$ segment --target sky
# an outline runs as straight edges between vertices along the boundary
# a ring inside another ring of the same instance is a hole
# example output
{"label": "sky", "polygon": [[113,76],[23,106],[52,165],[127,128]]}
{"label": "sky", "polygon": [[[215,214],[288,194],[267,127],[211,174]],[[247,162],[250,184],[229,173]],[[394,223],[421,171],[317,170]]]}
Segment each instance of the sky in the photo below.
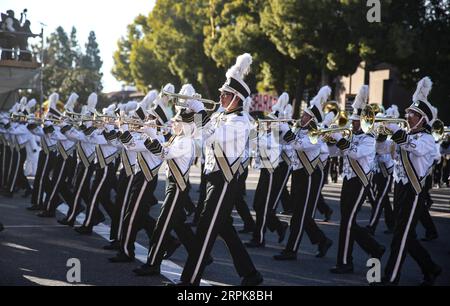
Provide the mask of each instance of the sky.
{"label": "sky", "polygon": [[[78,41],[83,50],[89,33],[91,30],[95,31],[96,36],[99,46],[103,63],[102,71],[103,73],[103,91],[107,92],[121,90],[121,84],[112,76],[111,71],[113,64],[112,56],[117,47],[117,42],[120,37],[126,35],[126,29],[128,24],[132,23],[135,17],[140,14],[147,15],[153,8],[155,0],[77,0],[70,1],[65,0],[0,0],[0,11],[4,13],[9,9],[14,10],[16,18],[20,19],[20,14],[25,8],[28,10],[27,17],[30,20],[33,33],[39,33],[41,28],[40,22],[45,24],[44,33],[47,36],[54,31],[58,26],[62,26],[69,35],[73,25],[76,27]],[[30,39],[30,43],[36,42]]]}

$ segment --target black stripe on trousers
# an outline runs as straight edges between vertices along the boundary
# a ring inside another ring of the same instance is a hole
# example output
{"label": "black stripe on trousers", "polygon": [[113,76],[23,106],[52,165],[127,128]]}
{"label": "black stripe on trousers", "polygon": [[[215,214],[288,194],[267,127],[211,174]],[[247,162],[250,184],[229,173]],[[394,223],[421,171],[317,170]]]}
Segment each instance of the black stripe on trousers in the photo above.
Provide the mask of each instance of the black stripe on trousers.
{"label": "black stripe on trousers", "polygon": [[237,179],[237,175],[232,179],[230,183],[226,182],[221,172],[217,171],[206,176],[208,184],[207,195],[205,202],[205,207],[200,218],[195,237],[195,242],[193,250],[189,255],[181,276],[181,281],[197,285],[199,284],[205,267],[204,262],[209,255],[212,249],[217,236],[220,235],[226,244],[233,260],[234,265],[240,277],[251,275],[256,270],[248,253],[232,224],[233,220],[231,214],[234,205],[236,193],[238,189]]}
{"label": "black stripe on trousers", "polygon": [[407,253],[416,261],[424,274],[433,271],[436,266],[430,255],[418,240],[415,229],[419,219],[425,209],[423,193],[416,195],[411,184],[404,185],[400,183],[396,185],[399,195],[398,201],[402,204],[399,206],[398,213],[396,217],[393,238],[391,244],[391,252],[385,268],[385,276],[388,281],[394,283],[398,283],[400,276],[400,272]]}
{"label": "black stripe on trousers", "polygon": [[134,257],[134,251],[135,249],[134,244],[138,232],[143,228],[146,232],[150,240],[155,227],[156,222],[149,214],[150,207],[156,205],[158,202],[154,195],[158,180],[158,176],[156,176],[149,182],[145,179],[145,175],[141,171],[136,174],[132,184],[132,193],[123,222],[121,238],[121,252],[122,252],[129,257]]}
{"label": "black stripe on trousers", "polygon": [[152,266],[159,266],[163,259],[164,252],[168,244],[168,239],[173,228],[179,239],[189,253],[191,253],[194,243],[194,233],[191,227],[185,223],[186,219],[186,214],[184,209],[184,203],[187,199],[189,193],[188,189],[182,191],[178,188],[174,179],[170,176],[168,180],[165,199],[155,228],[151,238],[147,263]]}
{"label": "black stripe on trousers", "polygon": [[337,265],[352,264],[352,254],[354,241],[356,241],[367,254],[375,254],[378,250],[380,246],[369,233],[366,228],[359,226],[356,222],[357,215],[365,199],[369,186],[364,187],[358,177],[355,177],[349,180],[345,178],[343,182],[340,201],[341,203],[341,217],[339,233],[339,241],[337,259]]}

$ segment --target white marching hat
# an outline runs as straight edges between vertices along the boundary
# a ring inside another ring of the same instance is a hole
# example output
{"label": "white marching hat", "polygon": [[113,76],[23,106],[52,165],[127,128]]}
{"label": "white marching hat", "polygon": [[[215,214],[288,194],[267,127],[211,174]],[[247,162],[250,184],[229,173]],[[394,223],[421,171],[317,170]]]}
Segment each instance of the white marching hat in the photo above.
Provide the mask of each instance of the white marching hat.
{"label": "white marching hat", "polygon": [[223,86],[218,90],[232,93],[236,95],[240,98],[242,103],[249,97],[251,93],[250,89],[244,80],[245,76],[250,72],[250,67],[252,63],[252,57],[248,52],[237,57],[236,64],[227,71],[226,76],[227,79]]}
{"label": "white marching hat", "polygon": [[353,108],[353,112],[349,119],[350,120],[360,120],[360,117],[362,112],[366,106],[368,101],[369,92],[369,88],[368,85],[363,85],[360,89],[358,93],[352,106]]}
{"label": "white marching hat", "polygon": [[410,110],[414,111],[418,113],[424,117],[427,123],[433,120],[434,116],[433,111],[433,107],[429,101],[428,103],[428,96],[432,88],[432,80],[428,77],[424,77],[418,82],[416,90],[413,96],[413,102],[410,107],[406,109],[406,111]]}

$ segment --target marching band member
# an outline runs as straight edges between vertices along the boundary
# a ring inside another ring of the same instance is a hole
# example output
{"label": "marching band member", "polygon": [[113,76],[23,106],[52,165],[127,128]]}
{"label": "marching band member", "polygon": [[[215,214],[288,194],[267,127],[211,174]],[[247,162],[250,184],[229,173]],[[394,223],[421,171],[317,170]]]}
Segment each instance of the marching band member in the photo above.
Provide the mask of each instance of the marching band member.
{"label": "marching band member", "polygon": [[374,258],[381,258],[385,250],[385,248],[377,243],[365,228],[360,227],[356,222],[356,217],[364,201],[368,191],[369,185],[369,176],[371,172],[371,167],[373,163],[375,147],[375,140],[372,134],[364,134],[361,128],[360,121],[360,116],[367,103],[368,95],[368,86],[363,84],[352,106],[354,110],[352,116],[348,119],[352,120],[352,129],[353,135],[350,140],[343,138],[341,134],[337,133],[331,135],[337,142],[337,146],[341,151],[344,157],[344,178],[341,193],[340,206],[341,204],[341,219],[339,233],[339,242],[337,258],[337,265],[329,272],[340,274],[349,273],[353,273],[353,264],[352,260],[353,244],[355,240],[363,249]]}
{"label": "marching band member", "polygon": [[[80,115],[84,120],[78,128],[68,125],[64,128],[66,137],[76,142],[76,151],[78,158],[78,169],[73,188],[73,195],[69,203],[69,209],[65,218],[57,221],[61,224],[73,227],[77,217],[84,209],[81,204],[82,199],[87,206],[89,204],[90,196],[90,179],[93,175],[95,168],[95,144],[92,138],[93,127],[93,123],[92,119],[94,114],[95,109],[89,109],[88,106],[83,106]],[[87,101],[92,101],[95,99],[95,95],[91,94]]]}
{"label": "marching band member", "polygon": [[[26,189],[26,190],[30,190],[31,188],[27,179],[24,173],[24,164],[27,157],[27,152],[26,147],[29,142],[32,141],[32,136],[28,129],[25,127],[26,121],[21,119],[19,122],[14,122],[11,126],[10,132],[11,136],[15,141],[15,153],[12,160],[13,170],[12,169],[10,180],[8,184],[8,189],[4,195],[11,197],[16,186],[16,184]],[[20,102],[20,108],[13,115],[25,117],[26,115],[27,98],[23,97]]]}
{"label": "marching band member", "polygon": [[[104,217],[98,207],[100,202],[110,217],[112,214],[112,203],[110,197],[110,191],[115,180],[114,163],[118,151],[116,147],[109,142],[117,137],[117,133],[111,123],[107,123],[104,127],[98,128],[92,126],[85,131],[85,135],[91,135],[90,139],[95,145],[96,160],[95,171],[95,177],[92,184],[86,216],[82,226],[75,228],[78,233],[84,235],[91,234],[94,226],[104,221]],[[90,112],[95,113],[95,109],[97,102],[97,95],[94,93],[89,96],[87,105]],[[106,110],[114,112],[111,108]],[[106,115],[112,115],[109,113]]]}
{"label": "marching band member", "polygon": [[[153,275],[159,275],[160,271],[160,267],[172,228],[188,252],[191,253],[194,245],[194,234],[190,226],[185,223],[186,219],[186,214],[184,210],[184,203],[187,199],[188,191],[188,181],[189,171],[195,157],[195,143],[193,137],[195,127],[194,118],[195,112],[188,109],[177,107],[178,111],[171,121],[174,134],[167,143],[161,143],[158,139],[155,127],[148,127],[146,134],[150,136],[145,142],[146,148],[154,154],[162,157],[167,162],[167,173],[168,181],[166,185],[166,190],[164,202],[161,209],[160,214],[150,241],[149,252],[147,258],[147,262],[139,268],[133,271],[140,276]],[[191,84],[185,84],[181,90],[186,95],[194,96],[195,91]]]}
{"label": "marching band member", "polygon": [[[54,217],[58,205],[64,200],[64,202],[69,203],[71,198],[71,190],[66,181],[70,171],[76,166],[76,158],[75,153],[76,143],[65,136],[63,126],[67,124],[63,122],[62,124],[54,125],[53,129],[54,129],[50,135],[53,139],[58,140],[56,146],[58,154],[49,189],[46,191],[47,195],[45,201],[45,210],[38,214],[39,217]],[[56,104],[59,99],[59,95],[57,93],[53,93],[49,98],[50,102],[49,105],[49,113],[56,119],[61,119],[63,115],[56,109]]]}
{"label": "marching band member", "polygon": [[[282,147],[279,137],[279,130],[276,123],[271,125],[271,131],[266,131],[262,129],[257,141],[257,151],[259,155],[257,158],[259,161],[260,175],[255,195],[253,206],[256,213],[256,228],[250,241],[244,244],[249,248],[260,247],[265,247],[264,235],[267,227],[273,232],[277,231],[280,244],[283,240],[288,227],[287,223],[280,221],[276,215],[276,208],[282,192],[288,180],[290,173],[290,158],[289,153],[286,153],[286,144]],[[284,111],[289,101],[289,97],[287,93],[283,93],[279,98],[277,102],[272,108],[272,114],[268,118],[277,119],[284,119]]]}
{"label": "marching band member", "polygon": [[417,239],[415,228],[425,208],[423,192],[423,183],[433,162],[434,152],[434,139],[430,132],[429,122],[434,119],[436,111],[427,99],[432,86],[431,80],[426,77],[419,81],[416,92],[414,93],[412,105],[406,111],[410,131],[406,131],[393,124],[388,126],[394,133],[391,139],[397,144],[396,151],[396,161],[394,172],[398,202],[397,212],[395,216],[395,225],[393,238],[391,244],[390,255],[385,270],[384,282],[390,284],[398,284],[402,265],[406,256],[407,251],[418,264],[424,276],[423,285],[433,285],[442,270],[432,259],[430,255]]}
{"label": "marching band member", "polygon": [[[137,160],[137,153],[126,149],[121,142],[116,139],[112,144],[117,146],[120,151],[120,156],[122,167],[120,170],[116,198],[111,221],[110,240],[110,244],[104,246],[104,249],[109,250],[118,250],[120,247],[120,242],[124,217],[128,202],[131,195],[131,188],[133,180],[135,176],[134,171]],[[129,112],[134,111],[137,107],[137,102],[131,101],[119,106],[116,111],[119,115],[121,120],[122,118],[127,119]],[[146,104],[151,104],[156,97],[157,92],[151,90],[144,99]],[[122,125],[122,130],[127,130],[128,126],[126,125]]]}
{"label": "marching band member", "polygon": [[290,130],[289,126],[285,123],[280,126],[281,133],[282,138],[291,145],[295,152],[292,156],[293,165],[293,169],[291,186],[293,186],[291,193],[292,201],[294,205],[290,228],[290,233],[288,242],[285,248],[280,254],[274,255],[274,259],[279,260],[296,260],[299,246],[305,229],[313,244],[318,244],[319,251],[326,252],[331,244],[329,240],[318,227],[313,218],[316,199],[316,195],[319,193],[320,181],[320,170],[317,166],[320,155],[320,143],[315,144],[311,143],[308,134],[310,125],[322,122],[323,118],[322,103],[325,103],[331,93],[331,89],[327,85],[320,89],[318,95],[312,99],[309,107],[305,110],[301,118],[300,125],[301,128],[295,133]]}
{"label": "marching band member", "polygon": [[[206,156],[205,171],[208,184],[208,191],[205,203],[205,207],[200,218],[195,237],[195,243],[193,249],[189,254],[181,276],[181,282],[177,285],[198,285],[206,265],[208,258],[218,234],[223,238],[231,254],[237,272],[243,279],[241,285],[259,285],[263,280],[261,275],[256,269],[249,255],[232,224],[231,212],[235,204],[235,197],[238,190],[238,171],[249,135],[250,123],[242,113],[243,103],[250,94],[250,89],[243,80],[244,76],[248,74],[252,60],[251,55],[245,54],[238,57],[235,65],[226,74],[227,80],[220,90],[221,92],[220,101],[225,110],[217,119],[215,126],[207,125],[203,130],[202,135],[206,143]],[[208,118],[202,104],[192,100],[189,106],[193,111],[202,115],[202,125],[207,124]]]}
{"label": "marching band member", "polygon": [[[376,188],[375,206],[373,207],[371,216],[367,228],[371,234],[374,234],[383,209],[384,211],[385,221],[387,228],[386,233],[392,232],[394,227],[393,212],[389,197],[389,193],[392,185],[392,176],[394,168],[394,164],[392,154],[392,148],[393,144],[392,140],[387,139],[387,135],[379,134],[376,140],[376,153],[374,163],[374,170],[373,181]],[[388,110],[387,108],[385,117],[390,118],[399,118],[399,113],[396,105],[392,105]]]}
{"label": "marching band member", "polygon": [[[137,131],[130,130],[126,130],[118,137],[127,150],[137,152],[137,165],[139,169],[134,178],[129,202],[127,206],[123,221],[121,238],[120,243],[120,249],[115,257],[109,258],[109,261],[115,263],[130,262],[134,261],[135,256],[134,249],[134,244],[138,232],[143,228],[146,232],[147,236],[151,239],[156,222],[149,214],[150,208],[159,202],[154,195],[158,180],[158,173],[163,161],[160,155],[156,155],[149,151],[145,145],[147,138],[144,134],[150,130],[145,130],[141,133]],[[157,99],[154,109],[146,109],[145,105],[139,105],[135,112],[136,119],[143,123],[150,119],[157,119],[164,123],[168,122],[170,118],[165,102],[161,99]],[[159,134],[159,141],[164,142],[164,137]]]}

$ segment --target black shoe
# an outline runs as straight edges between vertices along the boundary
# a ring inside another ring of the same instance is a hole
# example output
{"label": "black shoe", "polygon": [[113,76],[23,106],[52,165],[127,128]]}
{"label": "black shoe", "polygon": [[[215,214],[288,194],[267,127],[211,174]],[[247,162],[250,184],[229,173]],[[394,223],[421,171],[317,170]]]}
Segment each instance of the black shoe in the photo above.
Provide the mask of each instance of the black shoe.
{"label": "black shoe", "polygon": [[422,241],[430,241],[434,240],[438,238],[438,235],[434,233],[435,234],[430,234],[425,236],[425,237],[420,240]]}
{"label": "black shoe", "polygon": [[241,282],[241,286],[257,286],[263,283],[263,277],[257,270],[250,275],[243,278]]}
{"label": "black shoe", "polygon": [[276,260],[282,261],[287,260],[296,260],[297,258],[297,254],[295,252],[283,250],[280,254],[275,255],[272,257]]}
{"label": "black shoe", "polygon": [[32,211],[39,211],[40,209],[37,205],[33,205],[31,206],[26,208],[27,210]]}
{"label": "black shoe", "polygon": [[243,229],[238,231],[238,233],[242,234],[253,233],[255,229],[254,227],[244,227]]}
{"label": "black shoe", "polygon": [[120,242],[116,240],[115,240],[111,242],[110,243],[110,244],[103,246],[103,249],[106,250],[120,250]]}
{"label": "black shoe", "polygon": [[249,248],[263,248],[265,247],[265,243],[264,241],[261,243],[252,239],[252,240],[249,241],[244,243],[245,246]]}
{"label": "black shoe", "polygon": [[74,221],[68,221],[67,218],[63,218],[65,219],[57,220],[57,221],[59,224],[68,226],[73,227],[74,225]]}
{"label": "black shoe", "polygon": [[353,266],[352,264],[348,264],[346,265],[338,265],[329,270],[331,271],[329,272],[336,274],[349,274],[353,273]]}
{"label": "black shoe", "polygon": [[289,226],[288,223],[284,222],[282,222],[282,224],[281,228],[277,231],[279,236],[278,243],[282,243],[284,241],[287,230]]}
{"label": "black shoe", "polygon": [[125,263],[132,262],[136,259],[134,257],[130,257],[121,252],[114,257],[108,258],[109,262],[114,263]]}
{"label": "black shoe", "polygon": [[163,257],[163,259],[167,260],[168,259],[172,256],[177,249],[181,246],[181,242],[179,240],[175,240],[171,245],[167,247],[166,251]]}
{"label": "black shoe", "polygon": [[386,250],[387,249],[383,246],[381,244],[378,248],[378,250],[373,254],[371,254],[372,259],[373,258],[376,258],[380,260],[385,252]]}
{"label": "black shoe", "polygon": [[147,276],[160,275],[160,266],[153,266],[146,264],[145,264],[140,267],[132,271],[138,276]]}
{"label": "black shoe", "polygon": [[56,214],[54,212],[44,211],[43,211],[39,213],[38,212],[37,216],[43,218],[51,218],[55,217]]}
{"label": "black shoe", "polygon": [[324,213],[324,217],[323,222],[329,222],[333,213],[333,211],[334,210],[330,209],[328,211]]}
{"label": "black shoe", "polygon": [[78,226],[80,227],[76,227],[74,230],[78,233],[82,235],[91,235],[92,233],[92,228],[90,227],[82,226]]}
{"label": "black shoe", "polygon": [[4,228],[3,224],[0,223],[0,232],[4,230]]}
{"label": "black shoe", "polygon": [[318,251],[316,255],[317,258],[321,258],[325,257],[329,249],[332,245],[333,243],[331,239],[326,238],[323,242],[320,243],[318,247]]}
{"label": "black shoe", "polygon": [[421,282],[421,286],[432,286],[434,285],[437,278],[442,272],[442,268],[441,267],[436,265],[433,271],[428,273],[424,274],[424,279],[422,283]]}

